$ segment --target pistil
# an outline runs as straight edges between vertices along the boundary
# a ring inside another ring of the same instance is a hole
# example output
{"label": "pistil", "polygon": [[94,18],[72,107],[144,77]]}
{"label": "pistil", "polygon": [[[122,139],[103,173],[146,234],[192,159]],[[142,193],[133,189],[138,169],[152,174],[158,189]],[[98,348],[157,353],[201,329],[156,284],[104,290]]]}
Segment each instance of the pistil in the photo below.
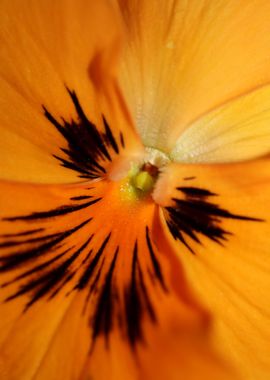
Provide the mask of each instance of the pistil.
{"label": "pistil", "polygon": [[169,160],[165,154],[153,148],[145,148],[145,155],[143,159],[139,162],[133,162],[128,172],[127,176],[122,179],[121,193],[124,199],[135,200],[146,198],[152,194],[160,173],[161,168],[162,168],[168,164]]}
{"label": "pistil", "polygon": [[132,181],[133,186],[140,191],[145,194],[150,192],[154,189],[154,185],[158,176],[159,171],[157,167],[149,163],[147,163],[142,166],[142,168],[133,176]]}

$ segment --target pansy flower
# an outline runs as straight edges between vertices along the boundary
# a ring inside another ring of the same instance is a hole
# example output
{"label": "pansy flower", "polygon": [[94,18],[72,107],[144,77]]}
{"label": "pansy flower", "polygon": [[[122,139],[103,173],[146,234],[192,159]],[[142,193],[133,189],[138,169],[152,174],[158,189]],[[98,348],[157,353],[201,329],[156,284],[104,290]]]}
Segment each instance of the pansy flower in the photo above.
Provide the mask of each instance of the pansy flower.
{"label": "pansy flower", "polygon": [[0,126],[1,130],[0,239],[0,377],[5,380],[176,379],[227,379],[240,376],[245,379],[268,379],[270,371],[270,278],[269,225],[270,193],[270,67],[270,5],[268,1],[234,0],[114,0],[110,1],[62,0],[1,0]]}

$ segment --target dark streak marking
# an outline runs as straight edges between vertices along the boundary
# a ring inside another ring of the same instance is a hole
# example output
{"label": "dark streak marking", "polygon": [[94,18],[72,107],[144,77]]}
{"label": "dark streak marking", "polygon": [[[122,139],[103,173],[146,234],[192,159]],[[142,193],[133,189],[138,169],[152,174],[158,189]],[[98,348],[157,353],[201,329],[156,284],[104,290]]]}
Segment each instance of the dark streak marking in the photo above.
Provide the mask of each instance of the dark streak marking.
{"label": "dark streak marking", "polygon": [[[87,262],[93,251],[93,249],[91,249],[86,256],[82,262],[82,266]],[[94,235],[91,235],[91,237],[92,239]]]}
{"label": "dark streak marking", "polygon": [[99,269],[91,285],[89,291],[90,289],[90,296],[93,292],[97,291],[98,283],[99,283],[99,279],[101,275],[102,270],[104,265],[105,260],[105,256],[102,261]]}
{"label": "dark streak marking", "polygon": [[40,219],[49,218],[66,215],[83,209],[88,207],[100,201],[103,198],[98,198],[94,200],[83,204],[75,205],[65,205],[52,210],[41,212],[35,212],[31,214],[24,216],[20,216],[4,218],[4,220],[9,221],[27,220],[27,221]]}
{"label": "dark streak marking", "polygon": [[154,322],[156,322],[157,321],[155,313],[152,305],[148,293],[144,280],[143,275],[143,273],[139,265],[138,264],[138,269],[139,281],[141,289],[142,289],[143,297],[144,298],[146,307],[151,320]]}
{"label": "dark streak marking", "polygon": [[189,236],[196,243],[201,244],[198,234],[204,235],[211,240],[223,246],[223,243],[231,233],[225,230],[222,226],[222,219],[230,219],[246,221],[262,222],[264,220],[261,219],[234,214],[226,210],[221,208],[216,204],[208,201],[208,198],[217,195],[209,190],[195,187],[177,187],[177,190],[181,192],[186,197],[183,199],[171,198],[174,203],[171,207],[165,207],[164,211],[167,225],[174,239],[178,240],[188,248],[190,252],[194,254],[195,252],[187,242],[185,236]]}
{"label": "dark streak marking", "polygon": [[213,193],[208,190],[200,188],[194,187],[177,187],[177,190],[180,191],[189,197],[199,198],[202,197],[216,196],[218,194]]}
{"label": "dark streak marking", "polygon": [[184,177],[183,180],[192,180],[197,178],[194,176],[190,176],[192,177]]}
{"label": "dark streak marking", "polygon": [[140,321],[142,317],[142,305],[139,293],[136,274],[137,270],[138,261],[138,248],[136,240],[133,252],[132,268],[131,277],[131,282],[129,287],[125,293],[125,306],[127,326],[127,333],[131,346],[134,347],[136,340],[142,340],[142,332],[141,325]]}
{"label": "dark streak marking", "polygon": [[29,230],[18,233],[13,233],[0,235],[1,238],[8,238],[19,237],[23,237],[29,235],[35,234],[41,232],[45,231],[44,230],[44,228],[39,228],[37,229]]}
{"label": "dark streak marking", "polygon": [[[71,273],[68,272],[70,266],[84,249],[86,248],[89,243],[91,239],[90,238],[85,242],[83,243],[81,247],[74,252],[71,256],[55,268],[36,278],[21,286],[18,291],[5,299],[6,302],[26,293],[34,291],[34,293],[30,301],[26,305],[25,310],[39,299],[47,294],[62,280]],[[35,291],[36,287],[38,289]]]}
{"label": "dark streak marking", "polygon": [[93,196],[92,196],[82,195],[84,196],[79,196],[71,197],[70,200],[83,200],[93,198]]}
{"label": "dark streak marking", "polygon": [[98,263],[111,236],[111,234],[109,234],[105,239],[102,244],[95,256],[81,277],[78,283],[75,287],[75,289],[77,289],[81,290],[86,287],[87,283],[88,284],[91,277]]}
{"label": "dark streak marking", "polygon": [[[139,341],[144,342],[143,322],[145,317],[154,323],[158,322],[151,298],[151,289],[155,287],[167,291],[157,253],[148,226],[145,227],[145,235],[142,242],[148,256],[145,269],[138,253],[138,243],[135,239],[133,251],[124,253],[133,255],[129,279],[124,279],[116,277],[121,268],[120,255],[121,245],[111,246],[111,232],[98,244],[92,241],[96,231],[84,229],[81,236],[80,232],[93,218],[82,221],[72,217],[77,212],[84,210],[102,200],[94,195],[88,195],[87,190],[95,189],[95,184],[88,181],[106,177],[108,165],[126,147],[123,132],[114,135],[106,119],[102,116],[101,130],[89,120],[82,107],[75,92],[67,89],[75,110],[75,117],[68,119],[53,116],[43,105],[44,115],[65,140],[65,146],[60,147],[54,156],[62,166],[75,171],[79,177],[87,179],[82,185],[80,192],[76,191],[62,206],[42,211],[33,210],[31,214],[5,217],[2,221],[11,222],[35,223],[40,228],[2,235],[0,246],[3,250],[0,256],[0,272],[10,271],[10,275],[0,287],[4,288],[15,284],[4,301],[8,302],[22,296],[28,296],[24,312],[41,299],[48,301],[55,297],[63,290],[63,296],[67,297],[72,292],[85,290],[85,302],[83,312],[88,311],[89,324],[92,330],[92,343],[98,336],[103,335],[108,348],[110,334],[116,322],[133,349]],[[80,240],[88,233],[87,238]],[[68,215],[68,219],[62,217]]]}
{"label": "dark streak marking", "polygon": [[124,137],[122,132],[120,132],[120,141],[122,148],[125,148],[125,144]]}
{"label": "dark streak marking", "polygon": [[179,219],[177,213],[174,218],[175,210],[172,208],[167,207],[166,210],[169,211],[170,219],[168,220],[166,219],[167,224],[170,232],[175,240],[178,240],[182,242],[189,251],[193,254],[195,254],[195,253],[191,247],[187,244],[186,240],[185,240],[181,231],[183,231],[199,244],[200,244],[200,241],[190,228],[184,224],[184,223],[180,218]]}
{"label": "dark streak marking", "polygon": [[42,255],[48,254],[52,252],[52,248],[55,248],[57,244],[64,241],[68,237],[80,229],[92,220],[92,218],[90,218],[75,227],[74,227],[69,230],[59,233],[58,236],[50,241],[43,244],[37,247],[29,249],[24,251],[20,251],[12,253],[7,256],[0,257],[0,262],[4,262],[0,267],[0,272],[2,272],[20,267],[23,264],[31,260],[35,260]]}
{"label": "dark streak marking", "polygon": [[102,134],[100,134],[96,127],[89,121],[84,112],[80,104],[77,96],[75,92],[67,88],[67,90],[71,98],[76,109],[78,115],[81,122],[81,123],[78,125],[83,133],[85,130],[85,125],[87,128],[87,132],[89,132],[85,134],[85,136],[90,137],[92,137],[92,142],[91,140],[87,141],[89,144],[93,142],[95,143],[93,147],[96,151],[98,147],[100,151],[95,153],[100,154],[101,154],[107,158],[108,160],[112,160],[107,150]]}
{"label": "dark streak marking", "polygon": [[[104,336],[107,349],[109,345],[109,336],[116,323],[127,338],[133,349],[138,342],[145,342],[143,327],[143,319],[148,316],[152,323],[157,323],[157,317],[151,301],[151,294],[146,281],[150,277],[150,286],[155,286],[158,282],[162,289],[166,291],[160,265],[153,247],[148,226],[145,227],[145,242],[147,246],[152,270],[150,275],[142,270],[138,257],[138,246],[136,241],[134,246],[130,282],[126,288],[124,285],[124,299],[120,298],[121,288],[117,282],[114,285],[113,276],[117,263],[120,247],[116,247],[113,255],[111,256],[108,244],[112,234],[108,234],[99,247],[95,250],[90,246],[94,233],[77,249],[75,245],[69,246],[71,240],[66,244],[66,239],[93,219],[91,218],[68,230],[31,238],[28,234],[26,241],[31,245],[29,249],[14,252],[0,258],[2,264],[1,271],[19,269],[23,265],[27,266],[22,272],[3,284],[2,288],[17,282],[19,286],[5,299],[5,303],[27,294],[29,299],[24,308],[24,313],[34,304],[45,297],[49,301],[58,295],[64,287],[74,279],[81,267],[82,271],[72,288],[66,292],[65,296],[76,290],[87,289],[84,306],[82,312],[89,311],[89,321],[91,325],[93,346],[98,336]],[[87,250],[83,258],[78,263],[78,259],[83,250]],[[106,270],[105,266],[108,257],[112,257],[111,262]],[[38,258],[43,259],[50,254],[44,262],[37,262]],[[92,296],[91,307],[87,307]],[[59,214],[52,217],[62,217]],[[58,253],[57,248],[62,248]],[[67,244],[66,248],[62,247]]]}
{"label": "dark streak marking", "polygon": [[119,250],[119,247],[117,247],[108,271],[106,275],[102,289],[99,294],[95,311],[93,318],[92,325],[92,338],[94,342],[97,337],[102,333],[105,337],[107,346],[108,348],[108,339],[109,333],[112,329],[113,325],[114,307],[114,294],[116,290],[113,288],[112,283],[113,274]]}
{"label": "dark streak marking", "polygon": [[195,240],[195,236],[194,232],[202,234],[206,236],[210,239],[220,244],[221,240],[225,240],[225,236],[227,233],[218,223],[219,221],[215,219],[210,211],[206,211],[200,210],[191,206],[191,202],[187,201],[187,204],[181,204],[180,206],[177,201],[177,208],[175,213],[175,209],[171,210],[171,215],[174,222],[182,231],[187,233],[191,237]]}
{"label": "dark streak marking", "polygon": [[58,233],[54,233],[54,234],[47,235],[29,239],[25,240],[19,240],[6,241],[2,243],[0,243],[0,248],[4,248],[18,246],[18,245],[34,243],[46,240],[48,240],[54,237],[58,236]]}
{"label": "dark streak marking", "polygon": [[161,285],[164,290],[167,291],[162,274],[160,265],[156,256],[155,255],[152,245],[151,240],[149,234],[149,229],[147,225],[146,227],[146,239],[148,248],[153,266],[153,267],[155,274]]}
{"label": "dark streak marking", "polygon": [[[75,275],[76,273],[76,271],[73,271],[63,279],[62,283],[54,290],[48,298],[48,300],[51,300],[56,297],[67,283],[70,282]],[[65,295],[68,296],[68,294]]]}
{"label": "dark streak marking", "polygon": [[72,249],[75,247],[73,246],[60,253],[51,259],[28,270],[17,276],[11,280],[7,282],[2,284],[1,287],[5,287],[13,283],[38,272],[48,267],[52,264],[54,263],[62,257]]}
{"label": "dark streak marking", "polygon": [[147,271],[148,275],[151,280],[151,281],[154,286],[156,282],[156,278],[154,274],[149,267],[147,267]]}
{"label": "dark streak marking", "polygon": [[105,260],[105,258],[104,257],[101,263],[100,267],[94,279],[89,288],[87,296],[85,300],[85,302],[83,310],[83,314],[85,314],[87,308],[88,302],[92,294],[97,291],[97,289],[99,281],[103,267]]}
{"label": "dark streak marking", "polygon": [[107,173],[105,165],[112,161],[112,154],[119,154],[119,148],[115,138],[104,116],[102,117],[103,119],[104,132],[98,130],[96,126],[89,120],[83,110],[75,92],[67,88],[69,94],[77,114],[77,119],[68,121],[62,118],[60,122],[55,119],[45,106],[43,106],[44,114],[47,119],[58,131],[65,139],[68,147],[60,149],[65,155],[65,157],[61,157],[57,154],[53,156],[60,161],[61,165],[67,168],[77,172],[79,177],[91,179],[103,177]]}
{"label": "dark streak marking", "polygon": [[[138,245],[136,241],[134,246],[132,264],[130,285],[126,288],[124,296],[125,302],[125,315],[127,335],[132,348],[135,348],[135,344],[139,341],[144,342],[143,330],[142,327],[144,316],[147,315],[153,323],[157,323],[157,318],[149,296],[149,294],[145,284],[143,274],[138,257]],[[156,260],[151,257],[153,263],[156,275],[159,276],[159,280],[161,281],[162,277],[159,266]],[[149,235],[146,228],[146,239],[148,237],[150,255],[154,254]],[[162,282],[161,283],[162,289],[164,289]]]}
{"label": "dark streak marking", "polygon": [[194,211],[196,210],[197,213],[204,213],[220,217],[225,218],[240,220],[253,221],[261,222],[264,220],[262,219],[233,214],[226,210],[221,208],[217,205],[206,201],[200,200],[181,200],[174,198],[173,199],[177,204],[179,206],[189,211],[193,210]]}

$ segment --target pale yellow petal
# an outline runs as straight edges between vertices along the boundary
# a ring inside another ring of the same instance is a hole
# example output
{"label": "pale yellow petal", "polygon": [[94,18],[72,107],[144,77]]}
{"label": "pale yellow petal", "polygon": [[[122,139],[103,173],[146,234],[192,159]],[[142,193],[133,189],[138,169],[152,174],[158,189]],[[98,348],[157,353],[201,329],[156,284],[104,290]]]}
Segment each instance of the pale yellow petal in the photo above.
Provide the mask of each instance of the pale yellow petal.
{"label": "pale yellow petal", "polygon": [[[195,121],[203,115],[236,97],[241,96],[261,86],[269,83],[270,77],[269,63],[270,59],[270,3],[266,0],[253,1],[249,0],[192,0],[188,1],[180,0],[137,0],[123,1],[119,0],[122,16],[126,27],[127,41],[122,60],[120,79],[141,136],[146,145],[158,148],[168,153],[173,147],[177,138]],[[247,138],[250,130],[247,126]]]}
{"label": "pale yellow petal", "polygon": [[203,163],[232,162],[250,159],[267,154],[270,150],[270,87],[267,85],[239,98],[231,101],[200,118],[187,129],[178,139],[175,146],[170,155],[173,160],[178,162]]}

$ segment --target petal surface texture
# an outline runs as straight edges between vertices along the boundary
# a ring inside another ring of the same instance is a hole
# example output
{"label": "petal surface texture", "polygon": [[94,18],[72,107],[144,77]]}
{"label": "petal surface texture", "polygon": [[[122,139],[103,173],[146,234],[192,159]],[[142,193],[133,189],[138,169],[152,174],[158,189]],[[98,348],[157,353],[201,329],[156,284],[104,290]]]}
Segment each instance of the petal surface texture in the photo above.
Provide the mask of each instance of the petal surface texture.
{"label": "petal surface texture", "polygon": [[[269,65],[270,59],[270,2],[263,0],[255,1],[207,0],[173,1],[149,1],[133,0],[127,2],[119,0],[121,10],[128,37],[121,71],[122,84],[135,118],[137,127],[145,145],[157,148],[168,153],[175,147],[175,141],[180,138],[173,156],[176,160],[194,161],[195,160],[220,162],[246,159],[265,154],[269,149],[269,88],[259,89],[264,86],[268,86],[270,77]],[[195,147],[194,157],[189,152]],[[209,141],[210,147],[204,147]],[[187,130],[182,139],[181,135]],[[236,100],[243,96],[243,100]],[[238,152],[234,154],[236,147]]]}
{"label": "petal surface texture", "polygon": [[[194,255],[190,254],[190,250],[182,244],[178,238],[174,239],[169,229],[167,229],[167,236],[185,269],[189,282],[200,299],[212,313],[215,321],[212,339],[216,346],[222,349],[225,357],[235,363],[242,373],[244,379],[268,379],[270,370],[269,351],[270,328],[269,299],[268,291],[270,284],[269,272],[270,268],[270,258],[269,254],[270,238],[269,218],[270,210],[270,160],[261,160],[256,162],[230,165],[174,165],[166,171],[155,194],[157,201],[165,207],[172,203],[172,199],[177,198],[183,199],[183,194],[188,194],[189,220],[184,213],[184,202],[179,202],[182,214],[182,232],[186,222],[193,225],[198,241],[194,240],[192,234],[182,233],[187,244],[192,248]],[[239,216],[263,219],[259,221],[238,220],[228,216],[222,221],[222,229],[224,233],[220,235],[219,227],[225,209]],[[213,218],[212,222],[205,218],[207,213],[212,213]],[[165,225],[168,215],[162,211]],[[211,193],[203,193],[201,189],[208,189]],[[223,209],[222,214],[213,204]],[[204,201],[199,201],[199,195],[204,197]],[[216,240],[210,237],[218,237],[219,245]]]}

